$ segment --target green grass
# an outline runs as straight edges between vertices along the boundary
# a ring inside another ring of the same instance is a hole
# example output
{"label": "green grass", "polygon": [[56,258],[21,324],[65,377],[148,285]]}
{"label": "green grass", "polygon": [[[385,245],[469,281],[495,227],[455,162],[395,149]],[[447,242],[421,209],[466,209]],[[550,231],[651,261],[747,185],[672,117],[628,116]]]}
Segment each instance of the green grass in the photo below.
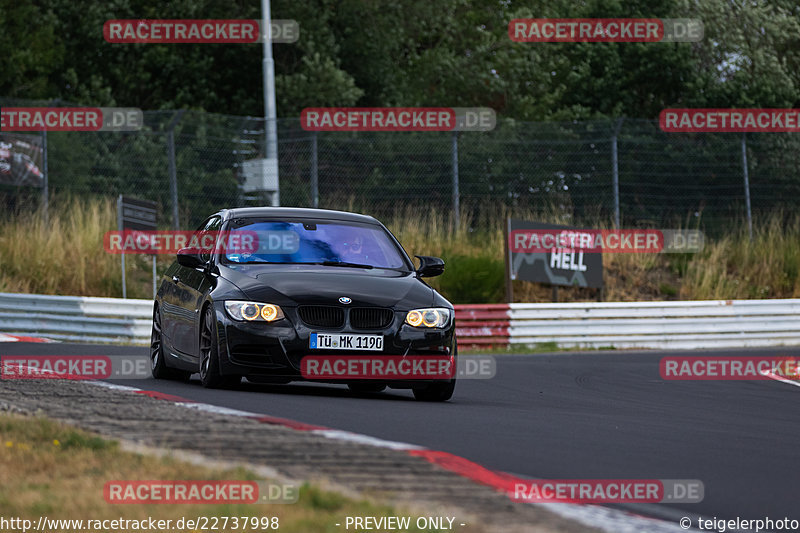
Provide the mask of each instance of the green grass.
{"label": "green grass", "polygon": [[[297,503],[280,505],[214,504],[195,505],[187,504],[158,505],[154,504],[121,505],[106,503],[103,494],[104,484],[110,480],[259,480],[255,474],[242,467],[227,470],[202,467],[180,461],[170,456],[158,457],[138,454],[121,450],[117,443],[42,417],[34,418],[0,414],[0,506],[5,516],[32,520],[35,525],[39,517],[45,515],[52,519],[144,519],[148,517],[165,520],[200,516],[279,517],[280,531],[294,532],[333,532],[342,530],[334,525],[346,516],[418,516],[390,506],[348,497],[307,484],[300,487]],[[476,525],[464,528],[466,533],[480,531]],[[428,530],[411,529],[416,532]]]}
{"label": "green grass", "polygon": [[568,350],[564,348],[559,348],[555,342],[542,343],[525,345],[519,344],[512,344],[507,346],[484,348],[459,348],[459,353],[474,355],[493,355],[516,354],[529,354],[546,353],[564,351]]}
{"label": "green grass", "polygon": [[581,347],[560,347],[554,342],[543,342],[545,343],[527,344],[513,344],[506,346],[502,346],[482,348],[473,347],[469,348],[459,348],[459,353],[466,355],[503,355],[526,354],[533,354],[580,351],[598,351],[617,350],[612,346],[604,346],[593,348]]}

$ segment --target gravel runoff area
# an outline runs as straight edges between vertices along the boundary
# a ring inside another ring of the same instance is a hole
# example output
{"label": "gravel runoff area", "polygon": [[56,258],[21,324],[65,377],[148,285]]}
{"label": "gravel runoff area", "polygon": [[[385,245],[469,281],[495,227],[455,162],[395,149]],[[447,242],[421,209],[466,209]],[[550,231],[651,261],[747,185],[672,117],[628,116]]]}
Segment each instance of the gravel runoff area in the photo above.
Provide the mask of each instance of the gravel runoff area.
{"label": "gravel runoff area", "polygon": [[512,502],[508,497],[487,486],[481,485],[400,450],[329,438],[310,431],[301,431],[242,417],[206,412],[128,391],[111,389],[84,382],[61,380],[5,380],[0,387],[0,411],[30,415],[42,415],[120,441],[131,449],[148,449],[157,453],[172,452],[251,467],[258,472],[269,472],[282,481],[318,483],[322,488],[399,506],[421,515],[444,514],[457,517],[455,524],[464,523],[473,531],[564,533],[598,531],[555,514],[539,505]]}

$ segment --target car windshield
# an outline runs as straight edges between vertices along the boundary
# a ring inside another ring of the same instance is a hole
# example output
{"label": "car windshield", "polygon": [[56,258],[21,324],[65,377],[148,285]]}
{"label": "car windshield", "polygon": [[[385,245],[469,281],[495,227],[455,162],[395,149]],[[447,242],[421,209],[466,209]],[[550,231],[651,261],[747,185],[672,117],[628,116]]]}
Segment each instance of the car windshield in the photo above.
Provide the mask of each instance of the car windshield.
{"label": "car windshield", "polygon": [[301,220],[283,221],[248,219],[232,221],[230,228],[231,234],[242,233],[242,242],[247,243],[245,236],[253,238],[255,244],[234,250],[228,250],[224,257],[226,262],[235,263],[321,264],[335,266],[336,264],[355,265],[371,268],[408,269],[408,265],[397,245],[385,230],[379,226],[340,221]]}

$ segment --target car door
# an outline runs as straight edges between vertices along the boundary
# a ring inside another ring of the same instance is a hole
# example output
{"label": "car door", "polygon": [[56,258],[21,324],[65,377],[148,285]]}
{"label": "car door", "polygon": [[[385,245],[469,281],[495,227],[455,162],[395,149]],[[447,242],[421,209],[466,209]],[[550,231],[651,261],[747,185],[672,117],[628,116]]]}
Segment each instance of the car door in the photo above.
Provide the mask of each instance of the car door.
{"label": "car door", "polygon": [[[199,344],[200,307],[203,301],[204,293],[204,287],[208,287],[207,274],[203,267],[194,268],[181,266],[177,274],[173,279],[176,285],[177,304],[180,317],[175,322],[173,345],[179,352],[197,357]],[[209,218],[198,230],[198,242],[203,242],[202,235],[206,233],[219,231],[222,224],[222,216],[216,215]],[[211,253],[203,251],[202,258],[207,263],[211,258]]]}
{"label": "car door", "polygon": [[175,261],[165,273],[159,293],[161,304],[162,334],[169,346],[173,348],[175,335],[175,329],[180,313],[180,308],[178,305],[178,289],[176,281],[178,277],[181,266]]}

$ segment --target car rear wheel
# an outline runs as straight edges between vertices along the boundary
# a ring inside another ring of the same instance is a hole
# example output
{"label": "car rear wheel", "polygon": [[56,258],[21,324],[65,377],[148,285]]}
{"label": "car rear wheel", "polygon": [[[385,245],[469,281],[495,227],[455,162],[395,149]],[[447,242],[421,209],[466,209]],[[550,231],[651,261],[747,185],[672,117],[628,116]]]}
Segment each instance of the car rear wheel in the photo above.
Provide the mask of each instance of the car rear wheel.
{"label": "car rear wheel", "polygon": [[216,319],[212,307],[208,306],[204,314],[200,329],[200,366],[199,371],[202,385],[207,388],[222,388],[233,387],[237,385],[241,382],[241,376],[236,375],[226,376],[221,375],[219,357],[217,337]]}
{"label": "car rear wheel", "polygon": [[151,372],[154,378],[159,379],[182,380],[188,380],[191,374],[188,372],[170,368],[166,364],[164,354],[161,313],[160,308],[156,306],[154,310],[151,335],[150,354],[150,360]]}

